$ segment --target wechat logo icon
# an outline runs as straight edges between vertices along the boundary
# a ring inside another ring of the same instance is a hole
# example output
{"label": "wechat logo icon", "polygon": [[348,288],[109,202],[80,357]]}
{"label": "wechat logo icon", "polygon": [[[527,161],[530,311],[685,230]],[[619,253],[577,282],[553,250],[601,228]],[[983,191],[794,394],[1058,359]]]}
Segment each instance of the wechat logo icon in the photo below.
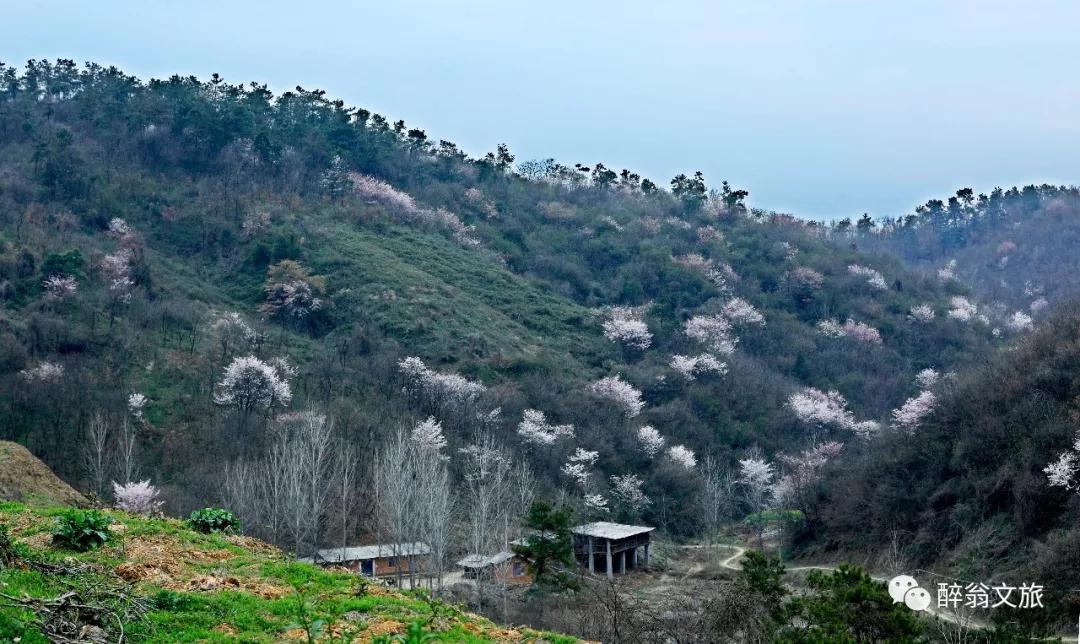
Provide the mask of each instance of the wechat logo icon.
{"label": "wechat logo icon", "polygon": [[903,603],[910,609],[916,611],[924,611],[930,606],[931,600],[930,593],[925,589],[919,586],[917,580],[908,575],[898,575],[889,581],[888,586],[889,593],[895,603]]}

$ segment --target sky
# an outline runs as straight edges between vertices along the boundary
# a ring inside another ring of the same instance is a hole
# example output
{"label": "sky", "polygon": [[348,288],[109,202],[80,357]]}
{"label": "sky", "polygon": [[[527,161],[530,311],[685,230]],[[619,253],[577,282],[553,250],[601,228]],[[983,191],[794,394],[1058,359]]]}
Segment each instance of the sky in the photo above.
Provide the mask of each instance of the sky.
{"label": "sky", "polygon": [[31,58],[68,58],[116,65],[141,78],[219,73],[231,82],[260,81],[279,91],[301,85],[425,130],[431,138],[452,140],[476,156],[505,141],[520,160],[551,157],[568,164],[601,162],[614,169],[629,168],[666,185],[675,174],[702,170],[711,186],[725,179],[750,191],[750,205],[822,220],[855,215],[894,216],[967,185],[979,191],[1034,182],[1076,184],[1080,169],[1080,122],[1077,118],[1080,4],[1074,1],[925,0],[657,1],[548,0],[526,3],[502,0],[351,2],[133,1],[61,2],[0,0],[0,60],[17,65]]}

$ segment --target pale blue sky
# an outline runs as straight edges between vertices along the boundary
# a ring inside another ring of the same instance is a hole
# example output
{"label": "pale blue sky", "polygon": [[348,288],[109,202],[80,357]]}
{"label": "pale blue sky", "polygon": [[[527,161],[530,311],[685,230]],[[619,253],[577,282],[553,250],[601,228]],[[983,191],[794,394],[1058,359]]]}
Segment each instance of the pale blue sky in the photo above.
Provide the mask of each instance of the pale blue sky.
{"label": "pale blue sky", "polygon": [[216,71],[232,82],[259,80],[278,90],[303,85],[399,119],[479,155],[505,140],[520,159],[554,157],[562,161],[632,168],[665,184],[675,173],[702,169],[712,185],[725,178],[751,191],[751,204],[817,218],[859,214],[896,215],[967,184],[980,190],[1026,182],[1074,183],[1080,173],[1080,122],[1077,118],[1080,4],[1074,1],[922,0],[870,1],[572,1],[344,2],[77,2],[0,0],[0,61],[59,56],[115,64],[143,78],[180,73],[206,77]]}

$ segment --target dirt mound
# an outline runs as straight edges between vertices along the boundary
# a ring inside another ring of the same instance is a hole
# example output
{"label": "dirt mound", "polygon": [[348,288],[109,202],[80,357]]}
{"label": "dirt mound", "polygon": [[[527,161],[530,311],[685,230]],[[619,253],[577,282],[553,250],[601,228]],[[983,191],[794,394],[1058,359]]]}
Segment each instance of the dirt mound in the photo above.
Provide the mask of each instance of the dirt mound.
{"label": "dirt mound", "polygon": [[21,445],[12,442],[0,441],[0,501],[15,501],[51,505],[88,505],[88,500],[59,478],[42,462]]}

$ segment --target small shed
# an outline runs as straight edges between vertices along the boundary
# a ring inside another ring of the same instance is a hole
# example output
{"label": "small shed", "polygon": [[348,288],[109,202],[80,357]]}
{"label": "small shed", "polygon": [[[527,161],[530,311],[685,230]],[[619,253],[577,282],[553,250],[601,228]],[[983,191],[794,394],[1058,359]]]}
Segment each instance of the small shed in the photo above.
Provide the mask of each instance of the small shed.
{"label": "small shed", "polygon": [[603,570],[610,579],[616,572],[623,574],[626,570],[649,565],[650,533],[656,528],[605,522],[594,522],[576,527],[572,530],[575,558],[592,573]]}
{"label": "small shed", "polygon": [[320,550],[310,560],[317,564],[342,566],[368,577],[379,577],[420,572],[426,568],[430,557],[430,547],[422,542],[393,544],[378,544],[341,548],[332,548]]}
{"label": "small shed", "polygon": [[505,551],[490,555],[469,554],[456,563],[463,568],[465,578],[470,579],[489,578],[508,585],[521,585],[531,583],[532,579],[528,572],[526,560],[518,555]]}

